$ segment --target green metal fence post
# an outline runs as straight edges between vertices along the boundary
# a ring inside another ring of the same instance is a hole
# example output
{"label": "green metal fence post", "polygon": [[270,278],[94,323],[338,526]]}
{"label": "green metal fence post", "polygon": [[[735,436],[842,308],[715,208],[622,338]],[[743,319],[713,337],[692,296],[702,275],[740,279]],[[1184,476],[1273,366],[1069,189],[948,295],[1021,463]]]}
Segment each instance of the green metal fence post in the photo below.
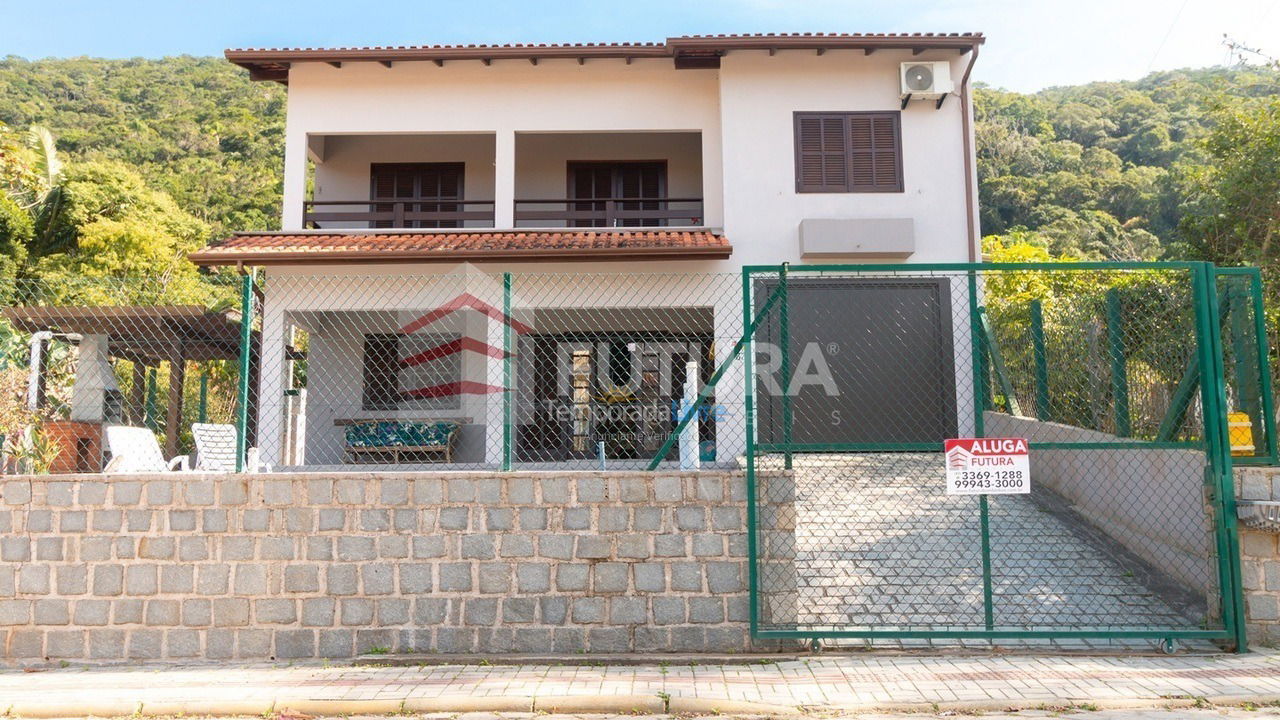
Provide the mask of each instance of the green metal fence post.
{"label": "green metal fence post", "polygon": [[512,447],[513,395],[512,378],[513,332],[511,312],[512,276],[511,272],[503,272],[503,279],[503,385],[503,440],[502,471],[512,470]]}
{"label": "green metal fence post", "polygon": [[1278,458],[1277,452],[1276,423],[1269,351],[1269,340],[1267,332],[1261,273],[1258,268],[1251,268],[1250,283],[1255,328],[1258,371],[1260,384],[1262,427],[1265,437],[1266,456],[1274,463]]}
{"label": "green metal fence post", "polygon": [[236,462],[236,473],[244,470],[247,448],[247,432],[249,409],[251,346],[253,311],[253,289],[254,283],[253,270],[242,275],[239,362],[236,427],[237,431]]}
{"label": "green metal fence post", "polygon": [[1004,363],[998,340],[991,326],[989,316],[984,307],[980,307],[979,312],[982,334],[982,341],[987,349],[987,357],[995,374],[1003,396],[1006,412],[1016,416],[1021,416],[1022,412],[1011,381]]}
{"label": "green metal fence post", "polygon": [[1216,291],[1216,276],[1212,263],[1202,263],[1192,273],[1199,355],[1201,399],[1203,410],[1205,452],[1208,456],[1207,479],[1214,496],[1219,579],[1224,626],[1235,642],[1237,652],[1247,651],[1247,640],[1243,618],[1243,600],[1239,562],[1239,544],[1226,410],[1225,378],[1222,357],[1220,308]]}
{"label": "green metal fence post", "polygon": [[[968,274],[968,290],[971,348],[974,379],[975,410],[974,421],[974,437],[983,437],[985,433],[984,411],[989,391],[987,374],[985,344],[985,333],[977,285],[977,273],[971,270]],[[983,601],[984,625],[988,631],[994,630],[994,607],[992,569],[990,546],[989,503],[986,494],[978,497],[983,585]]]}
{"label": "green metal fence post", "polygon": [[208,370],[202,370],[199,381],[199,400],[197,418],[200,423],[207,423],[208,393]]}
{"label": "green metal fence post", "polygon": [[1030,307],[1030,330],[1032,345],[1035,381],[1035,402],[1037,419],[1044,421],[1050,420],[1052,416],[1049,387],[1047,353],[1044,327],[1043,306],[1041,299],[1031,300]]}
{"label": "green metal fence post", "polygon": [[782,395],[783,431],[783,442],[787,449],[784,452],[784,464],[786,469],[793,469],[793,454],[790,448],[792,442],[793,414],[791,391],[788,291],[788,271],[789,263],[784,263],[779,270],[780,297],[779,302],[779,336],[781,359],[782,379],[781,383]]}
{"label": "green metal fence post", "polygon": [[1122,302],[1118,292],[1112,287],[1106,294],[1108,344],[1111,361],[1111,386],[1113,398],[1115,433],[1118,437],[1129,437],[1132,433],[1125,346],[1123,332]]}
{"label": "green metal fence post", "polygon": [[[744,404],[746,477],[748,542],[749,608],[749,632],[755,637],[759,629],[758,532],[758,517],[755,467],[754,380],[754,351],[750,339],[756,321],[752,319],[751,278],[750,271],[744,268],[742,275],[742,312],[744,333],[734,348],[743,348]],[[654,462],[661,456],[655,456]]]}

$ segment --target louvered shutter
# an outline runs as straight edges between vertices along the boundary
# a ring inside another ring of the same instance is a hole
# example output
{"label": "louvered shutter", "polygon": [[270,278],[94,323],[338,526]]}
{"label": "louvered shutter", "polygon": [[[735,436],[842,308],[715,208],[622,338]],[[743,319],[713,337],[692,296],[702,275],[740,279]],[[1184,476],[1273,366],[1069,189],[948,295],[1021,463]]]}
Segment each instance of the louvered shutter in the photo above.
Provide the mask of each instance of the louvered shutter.
{"label": "louvered shutter", "polygon": [[899,112],[855,112],[851,113],[797,113],[795,130],[796,152],[796,192],[903,192],[901,165],[901,140]]}
{"label": "louvered shutter", "polygon": [[797,192],[841,192],[846,190],[848,182],[846,126],[846,120],[842,115],[820,114],[801,114],[796,117],[795,138],[797,149],[796,186]]}

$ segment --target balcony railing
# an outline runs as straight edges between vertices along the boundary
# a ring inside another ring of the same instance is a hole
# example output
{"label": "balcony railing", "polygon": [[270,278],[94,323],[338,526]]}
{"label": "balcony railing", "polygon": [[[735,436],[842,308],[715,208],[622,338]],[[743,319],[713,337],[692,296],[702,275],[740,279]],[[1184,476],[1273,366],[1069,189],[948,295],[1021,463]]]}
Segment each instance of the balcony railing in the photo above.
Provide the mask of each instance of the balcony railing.
{"label": "balcony railing", "polygon": [[[494,201],[399,198],[394,200],[304,200],[303,227],[311,229],[351,227],[384,228],[441,228],[494,227]],[[704,222],[702,198],[628,198],[576,199],[558,198],[554,199],[518,199],[514,201],[514,223],[520,227],[610,227],[699,226]]]}
{"label": "balcony railing", "polygon": [[394,200],[343,200],[305,201],[303,221],[306,228],[334,227],[334,223],[362,223],[371,228],[490,227],[494,225],[494,201],[424,199],[420,198],[398,198]]}
{"label": "balcony railing", "polygon": [[600,199],[515,199],[514,218],[516,224],[532,227],[614,227],[637,226],[699,226],[703,224],[703,204],[701,198],[604,198]]}

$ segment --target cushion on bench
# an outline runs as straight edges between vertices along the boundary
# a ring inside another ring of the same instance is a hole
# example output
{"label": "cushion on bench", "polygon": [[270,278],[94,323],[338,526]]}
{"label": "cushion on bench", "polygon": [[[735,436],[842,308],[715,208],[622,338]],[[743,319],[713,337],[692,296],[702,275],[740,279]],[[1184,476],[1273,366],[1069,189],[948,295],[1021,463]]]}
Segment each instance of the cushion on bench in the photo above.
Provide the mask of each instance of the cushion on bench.
{"label": "cushion on bench", "polygon": [[350,424],[345,429],[346,446],[353,448],[384,448],[444,446],[448,444],[450,437],[458,428],[458,424],[454,422],[378,421],[370,421]]}

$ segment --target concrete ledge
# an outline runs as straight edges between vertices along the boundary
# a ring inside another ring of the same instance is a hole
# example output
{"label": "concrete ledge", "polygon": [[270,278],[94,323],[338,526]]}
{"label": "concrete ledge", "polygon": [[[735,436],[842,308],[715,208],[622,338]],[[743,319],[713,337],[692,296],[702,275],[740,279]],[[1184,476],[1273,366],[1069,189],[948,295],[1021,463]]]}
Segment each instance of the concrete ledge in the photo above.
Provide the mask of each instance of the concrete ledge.
{"label": "concrete ledge", "polygon": [[656,695],[594,695],[544,696],[535,698],[533,710],[537,712],[554,713],[620,713],[661,714],[666,712],[666,703],[663,698]]}
{"label": "concrete ledge", "polygon": [[801,660],[813,656],[808,654],[784,653],[699,654],[671,653],[630,654],[626,653],[576,654],[473,654],[408,653],[404,654],[363,654],[350,661],[355,666],[384,666],[391,667],[433,665],[501,665],[505,666],[540,665],[572,667],[611,666],[744,665],[766,664]]}
{"label": "concrete ledge", "polygon": [[803,713],[800,708],[766,703],[724,699],[671,696],[667,704],[667,712],[671,714],[740,714],[778,716],[799,715]]}
{"label": "concrete ledge", "polygon": [[458,695],[429,698],[409,698],[403,701],[403,712],[432,713],[461,712],[534,712],[534,698],[530,696],[481,696]]}

